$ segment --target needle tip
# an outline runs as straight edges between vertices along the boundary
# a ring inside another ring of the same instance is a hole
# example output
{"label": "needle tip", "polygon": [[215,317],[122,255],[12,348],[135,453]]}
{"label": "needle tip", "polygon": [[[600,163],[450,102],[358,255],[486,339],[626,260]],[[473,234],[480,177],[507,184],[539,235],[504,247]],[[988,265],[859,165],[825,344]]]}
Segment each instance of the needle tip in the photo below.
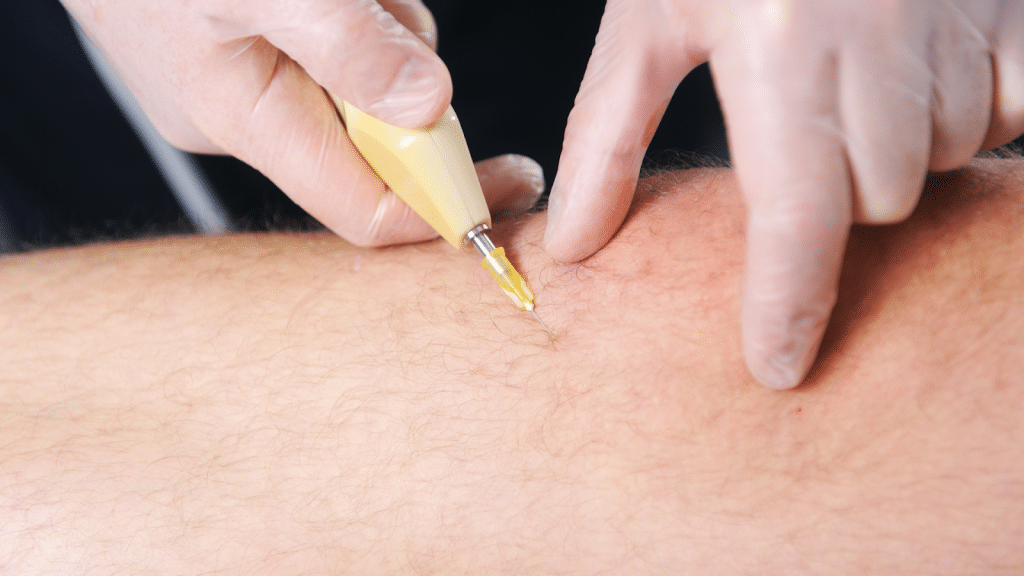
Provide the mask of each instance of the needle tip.
{"label": "needle tip", "polygon": [[531,312],[542,326],[548,333],[552,340],[555,340],[555,336],[552,332],[539,316],[534,309],[530,309]]}

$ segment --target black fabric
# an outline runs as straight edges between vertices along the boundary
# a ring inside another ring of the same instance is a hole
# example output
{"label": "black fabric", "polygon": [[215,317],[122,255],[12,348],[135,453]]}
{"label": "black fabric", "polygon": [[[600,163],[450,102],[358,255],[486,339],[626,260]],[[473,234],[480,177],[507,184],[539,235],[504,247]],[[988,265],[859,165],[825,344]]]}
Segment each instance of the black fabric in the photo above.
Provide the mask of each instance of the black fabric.
{"label": "black fabric", "polygon": [[180,210],[135,134],[94,74],[59,3],[46,0],[6,0],[0,4],[0,122],[0,210],[22,246],[43,246],[88,240],[98,237],[123,237],[171,229],[187,229]]}

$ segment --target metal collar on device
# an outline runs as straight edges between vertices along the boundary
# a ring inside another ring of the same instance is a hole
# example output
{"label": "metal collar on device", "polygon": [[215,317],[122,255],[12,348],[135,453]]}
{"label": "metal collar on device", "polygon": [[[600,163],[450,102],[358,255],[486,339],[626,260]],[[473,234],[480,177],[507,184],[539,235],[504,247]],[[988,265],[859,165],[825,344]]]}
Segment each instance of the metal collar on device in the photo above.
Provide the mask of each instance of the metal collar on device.
{"label": "metal collar on device", "polygon": [[495,246],[486,233],[492,228],[487,224],[480,224],[468,232],[465,237],[466,242],[472,242],[478,251],[485,257],[489,256],[491,252],[495,250]]}

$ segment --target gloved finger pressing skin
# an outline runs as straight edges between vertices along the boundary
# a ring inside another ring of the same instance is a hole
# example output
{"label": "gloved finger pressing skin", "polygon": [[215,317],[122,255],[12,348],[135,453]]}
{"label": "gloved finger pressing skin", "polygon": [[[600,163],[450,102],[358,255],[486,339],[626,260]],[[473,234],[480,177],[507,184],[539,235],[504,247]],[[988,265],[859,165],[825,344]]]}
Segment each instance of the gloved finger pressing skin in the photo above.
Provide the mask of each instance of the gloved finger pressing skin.
{"label": "gloved finger pressing skin", "polygon": [[671,15],[651,14],[662,9],[662,3],[635,3],[628,0],[611,0],[607,4],[595,45],[576,101],[568,120],[563,148],[549,201],[545,248],[558,261],[578,261],[594,253],[612,237],[623,221],[631,202],[643,156],[677,85],[687,73],[704,59],[702,55],[691,51],[688,44],[679,40],[671,28],[676,22],[665,24],[664,42],[638,43],[631,33],[641,26],[655,37],[659,32],[648,29],[651,22],[665,22]]}
{"label": "gloved finger pressing skin", "polygon": [[927,169],[946,170],[963,164],[981,148],[1001,144],[1024,132],[1024,0],[940,0],[936,2],[831,0],[725,0],[721,2],[609,0],[594,52],[568,125],[562,157],[552,193],[545,247],[558,260],[580,260],[601,247],[619,226],[630,200],[641,157],[673,88],[687,71],[709,54],[729,133],[732,156],[749,207],[747,279],[743,315],[744,345],[750,369],[760,381],[779,389],[797,385],[812,362],[833,305],[845,242],[851,222],[888,223],[904,219],[917,203]]}
{"label": "gloved finger pressing skin", "polygon": [[735,42],[726,42],[711,55],[712,72],[720,92],[736,171],[748,205],[746,282],[744,288],[742,320],[744,349],[749,369],[758,381],[777,390],[794,387],[802,380],[813,360],[836,298],[840,266],[852,217],[850,177],[841,126],[835,46],[822,51],[813,13],[797,12],[782,16],[750,6],[737,17]]}

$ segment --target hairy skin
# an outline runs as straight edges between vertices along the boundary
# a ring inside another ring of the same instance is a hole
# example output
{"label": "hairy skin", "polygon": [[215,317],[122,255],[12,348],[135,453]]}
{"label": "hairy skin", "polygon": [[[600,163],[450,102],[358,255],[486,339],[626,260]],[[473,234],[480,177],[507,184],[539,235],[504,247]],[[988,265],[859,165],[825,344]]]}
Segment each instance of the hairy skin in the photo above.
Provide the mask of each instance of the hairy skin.
{"label": "hairy skin", "polygon": [[0,572],[6,574],[888,574],[1019,574],[1024,564],[1024,455],[1021,441],[1024,271],[1024,161],[983,160],[962,171],[933,178],[919,210],[904,225],[853,229],[839,302],[808,386],[781,394],[756,385],[743,366],[738,317],[743,254],[744,207],[730,171],[704,169],[664,174],[643,181],[628,221],[606,248],[580,264],[556,264],[542,251],[543,213],[500,224],[495,234],[537,293],[537,311],[559,336],[553,343],[530,315],[515,310],[475,259],[440,242],[377,250],[355,248],[330,235],[268,235],[167,239],[35,253],[0,259]]}

